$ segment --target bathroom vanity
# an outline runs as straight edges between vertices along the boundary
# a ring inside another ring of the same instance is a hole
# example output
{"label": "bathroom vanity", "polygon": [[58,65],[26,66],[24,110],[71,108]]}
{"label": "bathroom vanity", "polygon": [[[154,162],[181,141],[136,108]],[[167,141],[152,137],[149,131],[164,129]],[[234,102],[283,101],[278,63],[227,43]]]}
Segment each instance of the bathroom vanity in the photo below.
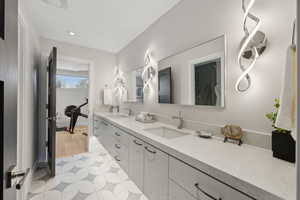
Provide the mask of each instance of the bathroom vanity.
{"label": "bathroom vanity", "polygon": [[239,146],[228,143],[224,143],[220,140],[215,138],[208,140],[197,137],[194,131],[185,129],[179,130],[172,126],[158,122],[150,124],[144,124],[136,121],[131,117],[129,117],[102,112],[94,112],[94,135],[115,159],[129,176],[150,200],[197,200],[201,199],[210,200],[277,200],[282,199],[295,200],[296,188],[296,170],[294,165],[277,159],[273,158],[270,151],[247,145]]}

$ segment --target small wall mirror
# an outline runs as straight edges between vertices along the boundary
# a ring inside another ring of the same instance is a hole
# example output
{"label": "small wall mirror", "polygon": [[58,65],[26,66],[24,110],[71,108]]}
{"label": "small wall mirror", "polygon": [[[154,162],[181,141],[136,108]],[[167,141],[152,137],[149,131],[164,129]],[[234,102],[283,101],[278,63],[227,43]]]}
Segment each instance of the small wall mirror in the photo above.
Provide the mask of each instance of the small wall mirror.
{"label": "small wall mirror", "polygon": [[126,80],[126,90],[127,90],[124,98],[124,102],[130,102],[139,103],[143,103],[144,98],[143,89],[144,84],[143,81],[142,76],[143,68],[140,68],[133,70],[125,72],[124,71],[124,76]]}
{"label": "small wall mirror", "polygon": [[203,106],[224,107],[225,103],[225,93],[224,95],[225,87],[225,36],[221,36],[217,38],[193,47],[189,49],[160,60],[158,64],[158,103]]}

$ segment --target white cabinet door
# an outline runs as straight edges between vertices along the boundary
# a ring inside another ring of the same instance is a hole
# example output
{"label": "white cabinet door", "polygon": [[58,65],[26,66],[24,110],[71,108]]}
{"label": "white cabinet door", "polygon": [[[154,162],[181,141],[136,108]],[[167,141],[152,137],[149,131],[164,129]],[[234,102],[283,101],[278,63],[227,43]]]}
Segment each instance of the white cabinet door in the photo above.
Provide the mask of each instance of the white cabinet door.
{"label": "white cabinet door", "polygon": [[100,119],[99,120],[97,123],[97,127],[95,127],[95,135],[99,141],[110,154],[112,154],[112,156],[115,156],[114,141],[114,136],[113,138],[114,131],[114,127],[110,124],[104,120]]}
{"label": "white cabinet door", "polygon": [[108,124],[108,127],[104,135],[105,135],[104,144],[105,142],[105,147],[112,156],[115,157],[117,155],[115,147],[115,139],[113,135],[115,133],[115,129],[112,125]]}
{"label": "white cabinet door", "polygon": [[168,155],[150,145],[146,144],[145,143],[144,150],[144,193],[149,199],[150,200],[167,200],[168,198]]}
{"label": "white cabinet door", "polygon": [[141,191],[143,191],[143,186],[144,166],[144,143],[140,140],[132,136],[130,136],[129,141],[129,176],[134,183],[138,186]]}
{"label": "white cabinet door", "polygon": [[120,164],[123,170],[127,173],[128,173],[129,163],[129,147],[123,144],[121,144],[121,148],[118,154],[120,157]]}

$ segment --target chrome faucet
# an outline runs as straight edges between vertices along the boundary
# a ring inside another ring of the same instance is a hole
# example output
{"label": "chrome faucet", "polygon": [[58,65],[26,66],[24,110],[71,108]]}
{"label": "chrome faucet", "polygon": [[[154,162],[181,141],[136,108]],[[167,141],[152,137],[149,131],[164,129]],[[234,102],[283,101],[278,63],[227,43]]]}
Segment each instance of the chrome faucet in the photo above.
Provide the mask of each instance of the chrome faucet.
{"label": "chrome faucet", "polygon": [[109,112],[113,113],[114,109],[114,107],[115,109],[116,107],[118,114],[120,109],[119,105],[115,106],[111,105],[109,108]]}
{"label": "chrome faucet", "polygon": [[182,129],[183,127],[183,120],[182,113],[180,110],[178,113],[178,116],[173,116],[172,119],[178,119],[179,121],[179,123],[177,127],[178,129]]}
{"label": "chrome faucet", "polygon": [[133,112],[131,108],[123,108],[123,110],[127,110],[128,112],[128,116],[131,116]]}

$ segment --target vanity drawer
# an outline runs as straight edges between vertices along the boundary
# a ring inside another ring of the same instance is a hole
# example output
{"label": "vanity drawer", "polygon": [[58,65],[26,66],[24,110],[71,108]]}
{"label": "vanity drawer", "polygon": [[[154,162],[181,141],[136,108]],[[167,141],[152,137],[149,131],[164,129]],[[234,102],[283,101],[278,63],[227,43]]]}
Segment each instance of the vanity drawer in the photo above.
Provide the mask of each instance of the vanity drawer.
{"label": "vanity drawer", "polygon": [[110,133],[111,132],[113,128],[109,123],[104,120],[98,118],[96,122],[94,119],[94,135],[96,136],[102,134]]}
{"label": "vanity drawer", "polygon": [[113,135],[113,136],[117,142],[123,145],[129,146],[129,137],[127,133],[118,128],[115,128]]}
{"label": "vanity drawer", "polygon": [[171,180],[169,180],[169,200],[196,200],[192,195],[187,192],[181,187],[176,183]]}
{"label": "vanity drawer", "polygon": [[117,153],[118,154],[118,158],[116,159],[122,167],[125,172],[128,172],[129,158],[129,136],[127,133],[123,132],[120,132],[117,128],[114,133],[120,133],[120,136],[112,136],[112,137],[114,141],[114,146],[115,150]]}
{"label": "vanity drawer", "polygon": [[115,150],[117,157],[115,157],[115,159],[120,165],[125,172],[128,173],[129,163],[129,148],[128,146],[115,144],[115,148],[116,148]]}
{"label": "vanity drawer", "polygon": [[197,170],[182,162],[174,158],[170,157],[169,161],[170,167],[169,175],[170,179],[177,183],[179,185],[191,194],[194,198],[198,199],[209,200],[252,200],[255,198],[251,198],[236,190],[228,186],[198,170]]}

